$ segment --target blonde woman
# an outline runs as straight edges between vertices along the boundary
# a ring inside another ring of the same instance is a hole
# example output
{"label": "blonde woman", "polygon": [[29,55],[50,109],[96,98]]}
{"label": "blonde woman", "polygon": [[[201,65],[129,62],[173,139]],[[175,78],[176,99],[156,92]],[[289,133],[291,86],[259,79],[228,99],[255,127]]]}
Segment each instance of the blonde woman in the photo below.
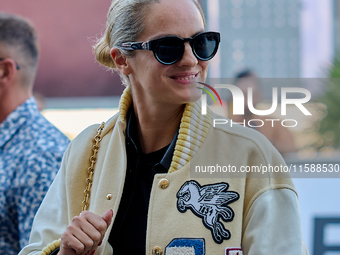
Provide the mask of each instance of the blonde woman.
{"label": "blonde woman", "polygon": [[212,177],[199,179],[190,177],[190,164],[204,165],[206,160],[222,165],[228,163],[238,167],[250,165],[270,164],[274,166],[284,164],[279,154],[262,135],[255,131],[240,127],[234,129],[216,128],[212,125],[213,113],[201,115],[198,101],[200,94],[196,81],[206,78],[209,60],[216,54],[220,39],[219,33],[205,30],[205,20],[198,2],[193,0],[113,0],[109,11],[106,32],[95,48],[96,57],[100,63],[117,71],[127,87],[121,98],[119,114],[107,121],[104,126],[95,125],[88,128],[73,141],[65,154],[61,169],[36,216],[29,244],[20,254],[57,254],[61,255],[86,254],[106,255],[117,254],[230,254],[306,254],[302,241],[296,195],[293,183],[289,178],[280,179],[270,174],[263,178],[233,178],[227,175],[223,178]]}

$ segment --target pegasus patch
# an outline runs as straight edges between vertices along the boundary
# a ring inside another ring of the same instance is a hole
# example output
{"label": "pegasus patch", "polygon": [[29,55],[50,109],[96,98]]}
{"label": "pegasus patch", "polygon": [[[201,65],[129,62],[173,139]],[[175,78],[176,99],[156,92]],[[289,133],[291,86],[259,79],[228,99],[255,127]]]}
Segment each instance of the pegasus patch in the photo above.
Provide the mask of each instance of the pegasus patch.
{"label": "pegasus patch", "polygon": [[234,217],[234,211],[227,205],[239,199],[239,193],[227,190],[229,186],[227,183],[220,183],[201,186],[198,182],[191,180],[186,182],[185,182],[177,193],[177,207],[180,213],[185,213],[189,209],[197,216],[201,218],[205,227],[211,230],[213,240],[220,245],[225,240],[230,239],[231,235],[229,230],[225,229],[223,224],[219,221],[221,217],[226,222],[232,221]]}
{"label": "pegasus patch", "polygon": [[175,238],[169,243],[165,249],[165,255],[194,255],[205,255],[205,240],[201,238]]}

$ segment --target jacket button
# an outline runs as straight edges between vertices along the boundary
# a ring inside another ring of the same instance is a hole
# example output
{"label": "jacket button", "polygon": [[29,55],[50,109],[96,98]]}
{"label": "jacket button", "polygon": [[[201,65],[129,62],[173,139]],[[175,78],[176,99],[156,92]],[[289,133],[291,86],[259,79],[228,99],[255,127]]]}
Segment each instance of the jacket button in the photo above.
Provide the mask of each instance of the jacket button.
{"label": "jacket button", "polygon": [[106,197],[107,200],[111,200],[112,198],[112,194],[108,194]]}
{"label": "jacket button", "polygon": [[157,246],[153,248],[152,253],[154,255],[162,255],[163,253],[162,249],[159,247]]}
{"label": "jacket button", "polygon": [[158,184],[161,189],[166,189],[169,185],[169,180],[164,178],[165,179],[161,179]]}

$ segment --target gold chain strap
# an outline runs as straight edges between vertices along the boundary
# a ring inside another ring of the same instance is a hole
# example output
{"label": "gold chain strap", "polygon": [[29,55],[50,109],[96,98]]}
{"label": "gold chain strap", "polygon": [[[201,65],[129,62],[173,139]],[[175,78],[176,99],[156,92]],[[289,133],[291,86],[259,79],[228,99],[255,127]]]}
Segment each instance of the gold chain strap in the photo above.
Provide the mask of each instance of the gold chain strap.
{"label": "gold chain strap", "polygon": [[91,164],[89,168],[87,169],[88,175],[87,179],[85,181],[86,185],[86,189],[84,191],[84,199],[82,203],[82,211],[84,211],[88,209],[89,205],[89,200],[91,192],[92,182],[93,184],[94,167],[97,160],[97,154],[99,150],[99,144],[102,139],[101,134],[102,131],[105,123],[103,122],[97,130],[97,133],[94,138],[93,143],[92,149],[93,153],[90,158],[90,162]]}

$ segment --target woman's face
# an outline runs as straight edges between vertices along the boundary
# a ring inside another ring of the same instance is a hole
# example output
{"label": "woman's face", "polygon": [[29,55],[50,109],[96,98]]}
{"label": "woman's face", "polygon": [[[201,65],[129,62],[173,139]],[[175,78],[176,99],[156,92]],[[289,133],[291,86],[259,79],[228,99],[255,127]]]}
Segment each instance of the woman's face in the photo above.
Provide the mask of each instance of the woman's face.
{"label": "woman's face", "polygon": [[[157,61],[152,51],[136,51],[134,57],[126,59],[131,68],[131,73],[129,74],[134,96],[143,101],[154,106],[168,104],[173,104],[178,105],[193,101],[194,96],[196,101],[199,98],[201,91],[196,88],[195,80],[207,77],[208,61],[202,61],[197,59],[193,54],[191,47],[189,43],[185,43],[185,51],[183,56],[177,63],[170,65],[164,65]],[[200,32],[204,31],[204,25],[202,17],[199,11],[192,0],[161,0],[161,2],[151,5],[147,12],[145,20],[145,28],[143,33],[138,39],[138,41],[147,41],[170,35],[174,35],[183,38],[191,37]]]}

